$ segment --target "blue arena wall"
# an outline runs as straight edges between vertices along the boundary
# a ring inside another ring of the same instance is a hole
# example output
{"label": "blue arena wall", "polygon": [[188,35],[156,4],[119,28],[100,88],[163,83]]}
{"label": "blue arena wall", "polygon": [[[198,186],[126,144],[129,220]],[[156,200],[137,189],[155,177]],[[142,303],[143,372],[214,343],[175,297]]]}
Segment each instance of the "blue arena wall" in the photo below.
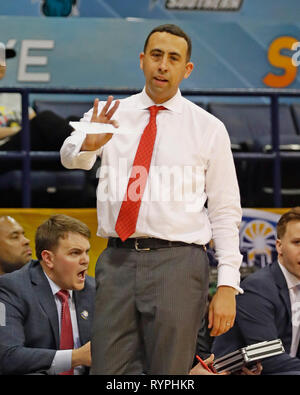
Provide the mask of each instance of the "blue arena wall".
{"label": "blue arena wall", "polygon": [[1,2],[0,7],[0,14],[14,16],[44,16],[46,11],[46,15],[77,17],[126,18],[146,18],[160,19],[198,21],[204,18],[210,21],[232,21],[239,22],[248,18],[254,20],[259,19],[263,21],[292,22],[296,21],[300,11],[300,5],[298,0],[182,0],[11,0]]}
{"label": "blue arena wall", "polygon": [[[182,89],[265,88],[269,87],[300,89],[299,66],[292,64],[292,57],[300,61],[300,46],[296,46],[300,38],[300,2],[293,0],[245,0],[240,2],[240,8],[235,11],[211,11],[196,9],[168,9],[166,4],[170,6],[220,4],[220,1],[166,0],[102,0],[76,1],[76,11],[68,17],[44,17],[41,12],[42,0],[12,0],[0,3],[0,42],[16,50],[16,58],[7,59],[7,73],[0,86],[92,87],[113,88],[141,88],[144,82],[143,75],[139,68],[139,54],[142,50],[145,38],[152,28],[163,23],[177,23],[192,36],[193,44],[192,59],[196,66],[190,78],[182,83]],[[266,83],[265,77],[269,74],[272,78]],[[240,1],[227,1],[229,5]],[[292,44],[296,45],[295,50],[291,49]]]}

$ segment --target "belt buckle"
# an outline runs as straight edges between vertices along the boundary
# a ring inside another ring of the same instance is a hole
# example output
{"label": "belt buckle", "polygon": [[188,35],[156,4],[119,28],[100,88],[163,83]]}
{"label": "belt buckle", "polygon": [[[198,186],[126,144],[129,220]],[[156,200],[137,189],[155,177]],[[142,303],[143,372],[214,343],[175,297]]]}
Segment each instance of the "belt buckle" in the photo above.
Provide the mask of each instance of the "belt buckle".
{"label": "belt buckle", "polygon": [[135,250],[138,251],[150,251],[150,248],[139,248],[138,243],[139,239],[136,238],[135,240],[134,247],[135,245]]}

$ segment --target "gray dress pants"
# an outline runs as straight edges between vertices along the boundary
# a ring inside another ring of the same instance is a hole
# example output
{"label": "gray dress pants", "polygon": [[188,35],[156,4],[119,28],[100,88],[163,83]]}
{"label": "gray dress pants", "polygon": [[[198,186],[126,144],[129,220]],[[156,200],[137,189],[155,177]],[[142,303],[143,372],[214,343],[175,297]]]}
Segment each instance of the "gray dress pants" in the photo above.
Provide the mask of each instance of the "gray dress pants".
{"label": "gray dress pants", "polygon": [[179,246],[181,247],[162,248],[149,251],[138,251],[130,249],[108,247],[99,257],[96,267],[96,279],[97,287],[95,311],[91,345],[92,355],[91,374],[130,374],[135,375],[144,374],[187,374],[192,366],[196,348],[197,334],[206,310],[209,279],[209,266],[207,254],[202,247],[192,246]]}

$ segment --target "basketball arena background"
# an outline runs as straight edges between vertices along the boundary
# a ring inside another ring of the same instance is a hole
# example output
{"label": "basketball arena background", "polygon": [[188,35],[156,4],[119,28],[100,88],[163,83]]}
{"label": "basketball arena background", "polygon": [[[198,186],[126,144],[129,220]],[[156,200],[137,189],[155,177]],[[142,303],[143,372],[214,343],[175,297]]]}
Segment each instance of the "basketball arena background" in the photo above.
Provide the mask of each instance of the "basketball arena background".
{"label": "basketball arena background", "polygon": [[[273,89],[297,91],[300,87],[298,68],[300,61],[300,0],[87,0],[11,0],[0,3],[0,41],[15,52],[15,57],[7,60],[7,70],[5,78],[0,81],[0,88],[20,87],[25,88],[67,88],[142,89],[144,82],[142,71],[138,67],[138,57],[143,48],[145,37],[152,28],[163,23],[174,23],[179,25],[192,37],[193,45],[192,60],[196,66],[190,78],[182,82],[182,90],[202,89],[237,90]],[[271,205],[267,208],[243,207],[243,219],[240,231],[241,251],[243,255],[242,271],[246,272],[270,263],[275,256],[276,224],[279,217],[289,207],[276,207]],[[35,228],[51,214],[61,212],[74,216],[84,221],[92,230],[90,274],[94,275],[94,265],[99,254],[106,244],[106,240],[96,237],[96,208],[2,208],[0,210],[0,215],[11,215],[21,223],[33,244]],[[67,101],[92,100],[95,95],[53,95],[32,93],[30,97],[30,105],[38,98]],[[295,165],[294,176],[300,190],[299,171]],[[284,98],[285,103],[299,102],[299,97]],[[204,103],[212,99],[204,95],[200,99]],[[263,103],[266,98],[250,98]],[[242,102],[251,100],[243,97],[238,99]],[[1,194],[8,193],[2,189]]]}

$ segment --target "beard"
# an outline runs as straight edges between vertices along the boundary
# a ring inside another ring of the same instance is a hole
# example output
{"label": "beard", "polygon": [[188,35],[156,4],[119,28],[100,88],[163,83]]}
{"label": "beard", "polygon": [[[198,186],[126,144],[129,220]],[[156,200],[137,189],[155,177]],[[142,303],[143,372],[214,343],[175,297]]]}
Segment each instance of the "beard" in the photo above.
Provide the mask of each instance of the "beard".
{"label": "beard", "polygon": [[21,268],[31,260],[29,258],[28,262],[20,262],[22,261],[12,263],[6,262],[0,262],[0,266],[1,270],[4,274],[10,273],[14,271],[18,270]]}

